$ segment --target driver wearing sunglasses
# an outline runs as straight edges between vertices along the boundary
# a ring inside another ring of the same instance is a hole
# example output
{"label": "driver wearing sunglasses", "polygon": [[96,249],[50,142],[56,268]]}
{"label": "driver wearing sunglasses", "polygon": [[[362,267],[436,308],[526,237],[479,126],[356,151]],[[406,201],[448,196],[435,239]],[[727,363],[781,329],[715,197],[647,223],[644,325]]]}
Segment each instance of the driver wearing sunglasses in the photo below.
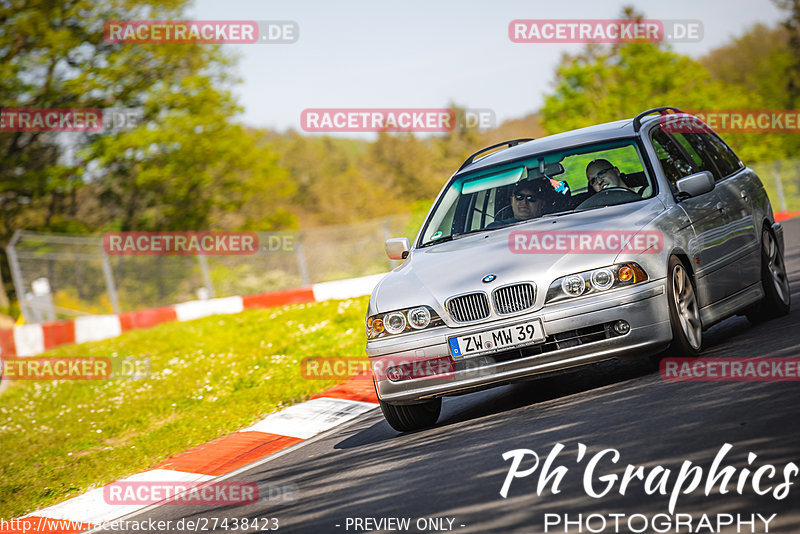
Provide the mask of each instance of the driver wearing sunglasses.
{"label": "driver wearing sunglasses", "polygon": [[514,218],[518,221],[526,220],[538,217],[543,213],[546,204],[544,193],[538,188],[536,188],[529,184],[519,183],[512,192],[510,201]]}
{"label": "driver wearing sunglasses", "polygon": [[594,192],[599,192],[608,188],[627,188],[621,177],[620,170],[605,159],[597,159],[587,165],[586,172],[589,189]]}
{"label": "driver wearing sunglasses", "polygon": [[[510,206],[513,218],[496,220],[488,225],[487,228],[492,228],[532,219],[557,211],[558,206],[570,195],[569,187],[566,182],[560,182],[550,179],[525,179],[515,184],[510,196]],[[501,213],[507,213],[508,205],[501,209]]]}

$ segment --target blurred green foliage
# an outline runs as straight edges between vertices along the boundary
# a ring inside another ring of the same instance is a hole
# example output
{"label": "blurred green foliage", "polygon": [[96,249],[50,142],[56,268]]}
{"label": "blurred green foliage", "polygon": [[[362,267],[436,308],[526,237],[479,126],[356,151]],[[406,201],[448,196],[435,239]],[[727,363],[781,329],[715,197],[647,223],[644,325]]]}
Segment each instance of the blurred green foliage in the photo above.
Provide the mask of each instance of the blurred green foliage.
{"label": "blurred green foliage", "polygon": [[[667,105],[689,110],[797,109],[800,105],[796,74],[800,61],[800,40],[792,46],[792,39],[800,39],[800,0],[782,0],[779,5],[788,11],[787,23],[773,28],[757,24],[728,44],[713,50],[699,60],[676,53],[669,46],[658,43],[628,43],[608,45],[589,44],[577,55],[565,55],[556,71],[555,90],[545,98],[545,104],[540,111],[545,129],[551,134],[600,123],[631,117],[646,109]],[[745,162],[768,161],[795,156],[800,148],[800,137],[795,133],[724,133],[724,138]],[[631,8],[625,8],[623,17],[631,19],[645,18]]]}
{"label": "blurred green foliage", "polygon": [[[666,45],[634,43],[586,46],[579,54],[565,56],[555,72],[555,88],[539,112],[505,122],[486,132],[462,127],[435,137],[381,133],[373,141],[244,128],[236,120],[240,110],[230,90],[239,82],[231,73],[237,59],[218,46],[202,44],[109,44],[103,40],[103,23],[107,20],[184,18],[190,0],[74,0],[64,3],[13,1],[0,3],[0,105],[13,108],[135,108],[143,111],[143,121],[136,127],[116,133],[74,134],[0,132],[0,150],[5,155],[0,177],[0,247],[5,246],[16,229],[74,233],[120,230],[272,230],[343,224],[414,211],[406,233],[412,239],[437,192],[466,156],[485,145],[508,139],[540,136],[598,123],[631,117],[645,109],[666,104],[688,109],[798,109],[800,101],[800,0],[774,0],[786,15],[785,23],[770,28],[759,24],[698,60],[676,53]],[[800,135],[732,133],[723,136],[747,163],[792,157],[800,152]],[[0,249],[3,285],[11,291],[7,264]],[[623,9],[624,18],[645,18],[630,8]],[[464,119],[464,108],[450,102],[458,118]],[[0,307],[7,303],[0,290]]]}

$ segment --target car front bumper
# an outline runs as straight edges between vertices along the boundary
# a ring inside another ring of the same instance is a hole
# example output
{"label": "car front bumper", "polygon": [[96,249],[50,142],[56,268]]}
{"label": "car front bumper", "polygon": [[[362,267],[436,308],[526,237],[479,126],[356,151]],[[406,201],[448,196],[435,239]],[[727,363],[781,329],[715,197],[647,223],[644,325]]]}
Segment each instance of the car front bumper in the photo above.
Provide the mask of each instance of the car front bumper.
{"label": "car front bumper", "polygon": [[[541,308],[521,316],[453,328],[441,327],[427,331],[368,342],[367,353],[371,361],[379,399],[395,404],[412,404],[437,397],[464,393],[511,382],[538,374],[549,373],[614,358],[646,356],[666,348],[672,337],[670,325],[665,278],[605,294],[586,297]],[[544,344],[455,359],[451,355],[447,338],[474,334],[521,323],[536,318],[541,320],[547,340]],[[439,370],[434,374],[390,380],[385,372],[375,372],[375,368],[387,370],[401,362],[410,362],[420,368],[427,362],[436,362],[431,368]],[[628,322],[631,330],[622,336],[609,333],[609,325],[620,320]],[[585,336],[580,332],[595,332]]]}

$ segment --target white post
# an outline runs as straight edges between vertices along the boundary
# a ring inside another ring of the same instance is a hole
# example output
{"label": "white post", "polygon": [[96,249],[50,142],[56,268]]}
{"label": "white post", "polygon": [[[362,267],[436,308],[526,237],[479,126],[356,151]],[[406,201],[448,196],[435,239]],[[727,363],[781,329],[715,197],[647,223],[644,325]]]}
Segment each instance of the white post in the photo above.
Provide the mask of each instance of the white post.
{"label": "white post", "polygon": [[780,170],[781,164],[780,160],[774,162],[774,176],[776,183],[776,188],[778,199],[778,203],[780,207],[781,211],[787,211],[787,206],[782,186],[782,182],[780,176]]}

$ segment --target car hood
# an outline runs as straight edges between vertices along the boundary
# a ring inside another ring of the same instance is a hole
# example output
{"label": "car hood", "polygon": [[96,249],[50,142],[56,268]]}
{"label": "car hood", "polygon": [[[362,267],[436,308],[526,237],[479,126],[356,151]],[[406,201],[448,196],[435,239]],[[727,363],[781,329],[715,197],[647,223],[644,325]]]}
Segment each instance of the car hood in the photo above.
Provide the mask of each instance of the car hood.
{"label": "car hood", "polygon": [[[610,265],[614,263],[619,251],[596,253],[513,253],[508,246],[512,232],[525,231],[545,232],[558,231],[609,231],[632,232],[640,231],[665,208],[657,198],[646,201],[545,218],[463,237],[444,243],[414,250],[403,264],[385,276],[373,292],[372,311],[381,313],[407,307],[429,305],[442,315],[445,300],[455,295],[478,290],[489,292],[499,286],[521,281],[534,281],[537,287],[536,308],[542,305],[547,288],[555,279],[569,274]],[[497,276],[492,282],[484,283],[481,279],[490,274]]]}

